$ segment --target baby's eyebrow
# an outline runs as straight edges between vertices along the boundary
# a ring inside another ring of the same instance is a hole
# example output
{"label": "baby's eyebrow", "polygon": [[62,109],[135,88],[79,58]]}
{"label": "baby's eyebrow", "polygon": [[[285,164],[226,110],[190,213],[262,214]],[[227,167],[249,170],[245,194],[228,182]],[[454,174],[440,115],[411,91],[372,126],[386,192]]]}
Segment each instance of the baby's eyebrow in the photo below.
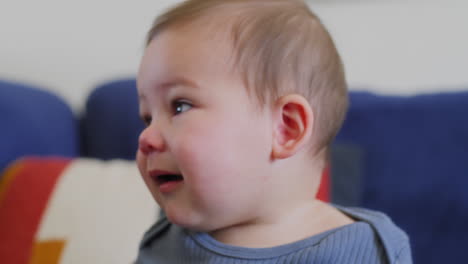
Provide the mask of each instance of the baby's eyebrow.
{"label": "baby's eyebrow", "polygon": [[[172,88],[180,86],[192,88],[199,88],[199,86],[197,83],[186,78],[180,77],[176,77],[178,78],[173,78],[163,82],[153,85],[153,89],[155,89],[160,93],[165,93]],[[144,92],[139,92],[138,95],[138,99],[140,103],[145,101],[146,100],[146,96]]]}
{"label": "baby's eyebrow", "polygon": [[183,77],[175,77],[177,78],[173,78],[167,81],[165,81],[156,86],[159,88],[157,89],[165,90],[169,90],[169,89],[177,86],[181,86],[197,88],[199,87],[196,82],[193,81]]}

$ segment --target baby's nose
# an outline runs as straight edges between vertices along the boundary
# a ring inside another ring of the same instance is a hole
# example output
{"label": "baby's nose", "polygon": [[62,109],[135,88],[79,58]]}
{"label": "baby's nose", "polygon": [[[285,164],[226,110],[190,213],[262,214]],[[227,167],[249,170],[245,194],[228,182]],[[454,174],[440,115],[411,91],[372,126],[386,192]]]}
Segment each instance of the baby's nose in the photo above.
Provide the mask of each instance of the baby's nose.
{"label": "baby's nose", "polygon": [[152,152],[163,152],[165,148],[165,144],[162,136],[160,130],[156,129],[155,127],[150,125],[150,126],[146,127],[141,133],[139,137],[139,150],[145,154],[148,154]]}

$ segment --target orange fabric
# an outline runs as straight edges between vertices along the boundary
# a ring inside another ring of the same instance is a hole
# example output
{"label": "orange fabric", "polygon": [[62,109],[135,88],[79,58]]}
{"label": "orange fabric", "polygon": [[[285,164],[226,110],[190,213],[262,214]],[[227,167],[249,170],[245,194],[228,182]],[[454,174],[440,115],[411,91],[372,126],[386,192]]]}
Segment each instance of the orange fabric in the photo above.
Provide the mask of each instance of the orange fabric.
{"label": "orange fabric", "polygon": [[31,258],[28,264],[59,264],[60,258],[66,243],[64,240],[49,240],[51,241],[36,242],[33,249]]}
{"label": "orange fabric", "polygon": [[330,195],[331,191],[330,190],[331,186],[330,181],[330,168],[328,165],[323,172],[321,181],[317,195],[317,199],[321,200],[325,202],[330,202]]}
{"label": "orange fabric", "polygon": [[49,198],[55,186],[57,180],[70,161],[69,159],[56,159],[45,162],[39,158],[31,158],[20,160],[7,171],[5,177],[1,181],[0,220],[0,259],[3,264],[29,264],[30,257],[33,249],[34,238]]}

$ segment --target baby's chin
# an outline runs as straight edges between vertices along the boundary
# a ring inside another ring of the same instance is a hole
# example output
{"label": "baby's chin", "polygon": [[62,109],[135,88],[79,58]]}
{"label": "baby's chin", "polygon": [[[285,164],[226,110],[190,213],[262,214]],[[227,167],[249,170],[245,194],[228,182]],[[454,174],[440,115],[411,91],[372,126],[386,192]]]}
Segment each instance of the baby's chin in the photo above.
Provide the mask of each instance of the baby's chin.
{"label": "baby's chin", "polygon": [[209,223],[208,225],[207,220],[204,220],[202,216],[194,212],[188,212],[185,210],[172,210],[169,208],[165,210],[165,212],[167,218],[171,223],[179,226],[193,231],[206,232],[210,230]]}
{"label": "baby's chin", "polygon": [[172,212],[168,211],[166,214],[167,219],[173,224],[192,231],[199,232],[210,233],[223,228],[225,226],[219,221],[217,221],[216,217],[204,217],[195,213],[190,213],[184,212],[186,213]]}

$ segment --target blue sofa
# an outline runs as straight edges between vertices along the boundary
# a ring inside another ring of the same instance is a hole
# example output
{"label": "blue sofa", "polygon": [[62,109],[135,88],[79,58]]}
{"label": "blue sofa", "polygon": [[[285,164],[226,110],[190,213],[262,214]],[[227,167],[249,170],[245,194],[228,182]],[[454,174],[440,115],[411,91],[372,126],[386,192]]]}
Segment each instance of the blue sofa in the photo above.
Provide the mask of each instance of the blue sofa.
{"label": "blue sofa", "polygon": [[55,156],[76,157],[80,154],[78,124],[69,106],[64,103],[61,99],[53,94],[35,86],[5,81],[0,81],[0,172],[9,163],[21,156],[28,155]]}
{"label": "blue sofa", "polygon": [[465,249],[468,244],[468,196],[467,188],[468,184],[468,92],[457,92],[415,96],[411,97],[379,96],[366,93],[351,93],[352,104],[343,128],[338,136],[337,141],[355,144],[363,150],[362,171],[362,206],[383,211],[390,215],[396,223],[410,234],[415,263],[462,263],[465,255]]}
{"label": "blue sofa", "polygon": [[[346,121],[335,142],[334,149],[344,148],[346,154],[332,158],[332,175],[340,175],[333,190],[348,194],[340,202],[367,207],[385,212],[410,235],[415,263],[459,263],[463,258],[468,240],[468,193],[465,189],[468,183],[468,92],[464,92],[423,95],[408,97],[375,95],[367,92],[351,92],[351,105]],[[98,87],[89,95],[83,117],[73,117],[69,108],[58,98],[47,92],[16,84],[0,82],[0,122],[3,128],[1,134],[0,170],[9,162],[23,155],[49,155],[82,156],[101,159],[134,159],[138,135],[143,126],[138,117],[137,99],[134,79],[109,82]]]}

